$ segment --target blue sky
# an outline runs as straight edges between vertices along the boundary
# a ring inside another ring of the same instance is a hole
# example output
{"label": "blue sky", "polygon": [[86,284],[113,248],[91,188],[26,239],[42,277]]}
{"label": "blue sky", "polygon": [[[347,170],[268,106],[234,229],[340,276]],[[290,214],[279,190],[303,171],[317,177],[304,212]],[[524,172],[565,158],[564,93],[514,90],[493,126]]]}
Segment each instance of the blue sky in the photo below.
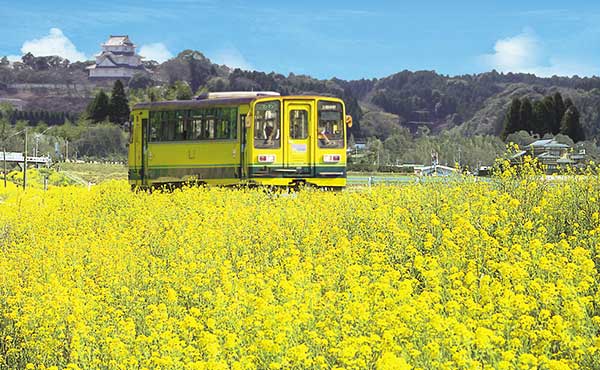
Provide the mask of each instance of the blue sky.
{"label": "blue sky", "polygon": [[577,74],[581,76],[600,75],[600,2],[582,1],[538,1],[506,0],[501,2],[479,1],[333,1],[306,0],[292,2],[280,1],[155,0],[113,1],[0,1],[3,17],[0,27],[0,55],[18,56],[30,50],[36,55],[58,53],[73,59],[90,59],[110,34],[128,34],[144,57],[162,60],[185,49],[197,49],[215,62],[248,69],[270,72],[306,74],[319,78],[337,77],[347,79],[382,77],[403,70],[431,70],[450,75],[478,73],[495,69],[505,72],[529,72],[544,76]]}

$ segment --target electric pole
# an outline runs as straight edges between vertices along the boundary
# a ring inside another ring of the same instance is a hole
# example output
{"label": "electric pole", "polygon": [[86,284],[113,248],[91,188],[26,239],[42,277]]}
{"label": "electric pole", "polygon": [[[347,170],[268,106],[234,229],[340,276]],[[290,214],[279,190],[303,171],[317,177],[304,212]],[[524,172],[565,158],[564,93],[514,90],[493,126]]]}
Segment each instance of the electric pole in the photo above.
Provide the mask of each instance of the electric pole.
{"label": "electric pole", "polygon": [[4,186],[6,189],[7,185],[7,175],[6,156],[6,145],[3,145],[3,162]]}
{"label": "electric pole", "polygon": [[25,128],[24,134],[25,138],[24,143],[24,157],[23,176],[23,190],[27,189],[26,188],[27,174],[27,128]]}

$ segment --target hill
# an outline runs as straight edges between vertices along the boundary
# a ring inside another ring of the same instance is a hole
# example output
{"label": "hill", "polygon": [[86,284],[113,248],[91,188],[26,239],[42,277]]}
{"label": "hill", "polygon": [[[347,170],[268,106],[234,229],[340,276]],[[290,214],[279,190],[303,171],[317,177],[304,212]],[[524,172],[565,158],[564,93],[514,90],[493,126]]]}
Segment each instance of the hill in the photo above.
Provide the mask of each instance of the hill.
{"label": "hill", "polygon": [[[146,66],[153,71],[150,78],[135,78],[130,81],[131,90],[146,90],[153,86],[167,90],[179,81],[185,81],[192,92],[247,90],[271,90],[286,94],[318,93],[338,96],[346,101],[349,113],[355,118],[354,137],[374,136],[384,141],[397,127],[404,127],[414,133],[423,132],[437,134],[449,130],[466,136],[477,135],[499,135],[506,110],[513,97],[527,97],[537,99],[558,91],[564,96],[571,98],[581,113],[581,121],[588,138],[598,138],[600,134],[600,78],[560,77],[540,78],[530,74],[499,73],[495,71],[475,75],[447,76],[431,71],[403,71],[384,78],[347,81],[336,78],[321,80],[308,76],[291,74],[287,76],[274,72],[244,71],[213,63],[200,52],[186,49],[176,57],[163,63],[147,62]],[[24,57],[23,62],[11,64],[0,63],[0,98],[15,98],[23,100],[27,110],[56,110],[68,112],[81,112],[96,90],[110,86],[105,82],[89,82],[85,73],[86,63],[70,63],[58,57]],[[137,94],[137,100],[150,98],[148,91]],[[361,130],[364,117],[365,128]]]}

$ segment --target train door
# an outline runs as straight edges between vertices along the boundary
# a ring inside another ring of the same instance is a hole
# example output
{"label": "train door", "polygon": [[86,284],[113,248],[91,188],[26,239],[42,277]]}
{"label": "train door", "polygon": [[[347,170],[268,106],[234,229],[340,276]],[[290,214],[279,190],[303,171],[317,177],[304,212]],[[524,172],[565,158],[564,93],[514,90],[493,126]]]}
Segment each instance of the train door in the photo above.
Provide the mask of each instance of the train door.
{"label": "train door", "polygon": [[250,132],[248,122],[252,121],[252,117],[248,117],[249,113],[249,110],[247,106],[241,106],[238,111],[239,123],[239,127],[240,161],[240,169],[239,174],[240,180],[248,179],[249,175],[248,170],[248,166],[251,162],[250,154],[251,150],[248,145],[250,141],[248,136]]}
{"label": "train door", "polygon": [[313,121],[313,107],[311,103],[301,102],[285,101],[284,106],[284,115],[285,123],[283,126],[285,130],[284,134],[287,139],[283,141],[284,153],[284,167],[294,169],[297,174],[305,177],[309,177],[313,176],[314,169],[312,157],[313,150],[310,139],[312,135],[314,122]]}
{"label": "train door", "polygon": [[140,165],[141,169],[140,170],[140,177],[141,185],[147,185],[148,171],[148,142],[149,126],[147,118],[141,118],[141,148],[140,155],[141,153]]}
{"label": "train door", "polygon": [[140,148],[141,142],[141,124],[139,116],[135,114],[131,114],[130,125],[130,136],[128,156],[129,170],[129,175],[128,175],[130,184],[140,186],[140,176],[139,178],[141,163],[141,152]]}

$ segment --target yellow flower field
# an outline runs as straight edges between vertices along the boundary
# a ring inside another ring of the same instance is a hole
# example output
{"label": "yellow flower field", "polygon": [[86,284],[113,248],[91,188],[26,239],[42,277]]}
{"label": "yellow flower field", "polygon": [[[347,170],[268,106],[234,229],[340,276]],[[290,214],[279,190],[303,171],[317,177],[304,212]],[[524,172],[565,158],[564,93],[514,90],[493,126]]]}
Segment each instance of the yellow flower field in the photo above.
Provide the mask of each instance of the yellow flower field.
{"label": "yellow flower field", "polygon": [[306,190],[291,194],[273,194],[261,189],[190,188],[167,193],[132,193],[126,182],[109,182],[91,188],[55,187],[46,192],[40,189],[0,189],[0,369],[434,369],[581,369],[600,368],[599,217],[600,178],[596,175],[553,182],[515,174],[492,182],[459,181],[417,184],[395,187],[351,188],[339,193]]}

